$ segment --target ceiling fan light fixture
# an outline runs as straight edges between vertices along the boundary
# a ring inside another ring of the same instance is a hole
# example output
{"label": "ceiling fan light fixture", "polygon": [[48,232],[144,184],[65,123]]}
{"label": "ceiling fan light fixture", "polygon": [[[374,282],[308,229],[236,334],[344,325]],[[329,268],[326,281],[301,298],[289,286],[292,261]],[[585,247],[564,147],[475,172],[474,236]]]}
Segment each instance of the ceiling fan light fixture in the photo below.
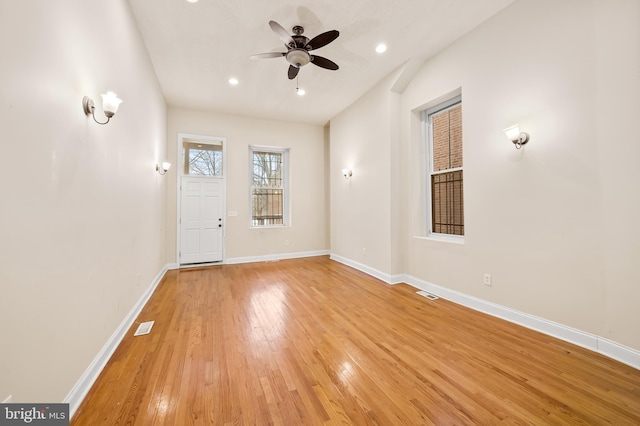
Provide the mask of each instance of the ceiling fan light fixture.
{"label": "ceiling fan light fixture", "polygon": [[309,63],[311,59],[309,53],[304,49],[299,48],[295,48],[288,51],[285,57],[290,64],[299,68]]}

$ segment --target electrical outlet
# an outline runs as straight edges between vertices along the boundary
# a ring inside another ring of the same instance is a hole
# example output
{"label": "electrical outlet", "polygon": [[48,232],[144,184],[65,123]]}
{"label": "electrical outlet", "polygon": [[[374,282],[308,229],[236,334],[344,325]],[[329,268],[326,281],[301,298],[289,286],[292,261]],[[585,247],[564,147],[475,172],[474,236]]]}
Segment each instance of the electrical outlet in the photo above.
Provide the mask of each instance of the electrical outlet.
{"label": "electrical outlet", "polygon": [[485,273],[483,277],[483,281],[485,285],[490,286],[492,285],[491,280],[491,275]]}
{"label": "electrical outlet", "polygon": [[366,248],[362,248],[362,252],[363,256],[366,256],[367,254],[367,250]]}

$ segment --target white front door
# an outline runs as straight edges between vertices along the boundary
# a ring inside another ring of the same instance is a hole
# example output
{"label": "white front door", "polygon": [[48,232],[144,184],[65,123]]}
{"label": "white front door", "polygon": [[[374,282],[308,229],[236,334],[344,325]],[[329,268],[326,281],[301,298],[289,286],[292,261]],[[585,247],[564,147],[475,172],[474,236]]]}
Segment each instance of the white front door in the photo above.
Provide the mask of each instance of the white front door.
{"label": "white front door", "polygon": [[208,177],[182,176],[181,180],[180,251],[180,264],[188,264],[223,261],[223,218],[224,182],[222,178]]}

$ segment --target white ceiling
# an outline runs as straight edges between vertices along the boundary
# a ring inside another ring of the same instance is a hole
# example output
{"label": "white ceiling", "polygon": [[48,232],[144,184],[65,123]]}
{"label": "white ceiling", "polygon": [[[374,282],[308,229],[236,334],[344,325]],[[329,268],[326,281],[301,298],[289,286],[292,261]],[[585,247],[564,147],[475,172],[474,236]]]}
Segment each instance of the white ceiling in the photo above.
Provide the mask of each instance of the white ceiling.
{"label": "white ceiling", "polygon": [[[295,3],[285,0],[200,0],[195,4],[184,0],[129,0],[169,106],[304,123],[324,124],[357,99],[383,78],[409,60],[421,61],[433,55],[508,5],[514,0],[300,0]],[[296,95],[296,81],[287,78],[288,64],[284,58],[257,60],[248,58],[254,54],[275,51],[285,52],[284,45],[269,27],[268,20],[275,20],[289,31],[295,24],[305,27],[304,35],[310,38],[328,30],[337,29],[341,34],[334,42],[314,52],[336,62],[341,68],[335,72],[309,64],[303,67],[298,74],[299,86],[308,93],[302,97]],[[377,54],[374,49],[380,41],[388,45],[387,53]],[[227,82],[233,76],[241,82],[235,87]]]}

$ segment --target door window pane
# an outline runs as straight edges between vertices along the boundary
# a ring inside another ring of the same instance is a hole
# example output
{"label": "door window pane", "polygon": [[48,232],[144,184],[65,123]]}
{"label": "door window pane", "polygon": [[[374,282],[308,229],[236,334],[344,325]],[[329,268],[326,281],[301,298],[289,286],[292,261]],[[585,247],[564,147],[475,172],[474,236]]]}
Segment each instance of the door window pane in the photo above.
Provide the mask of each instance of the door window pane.
{"label": "door window pane", "polygon": [[223,163],[222,158],[222,142],[211,144],[212,143],[193,142],[184,140],[183,143],[183,175],[206,176],[222,177],[223,173],[222,167]]}

